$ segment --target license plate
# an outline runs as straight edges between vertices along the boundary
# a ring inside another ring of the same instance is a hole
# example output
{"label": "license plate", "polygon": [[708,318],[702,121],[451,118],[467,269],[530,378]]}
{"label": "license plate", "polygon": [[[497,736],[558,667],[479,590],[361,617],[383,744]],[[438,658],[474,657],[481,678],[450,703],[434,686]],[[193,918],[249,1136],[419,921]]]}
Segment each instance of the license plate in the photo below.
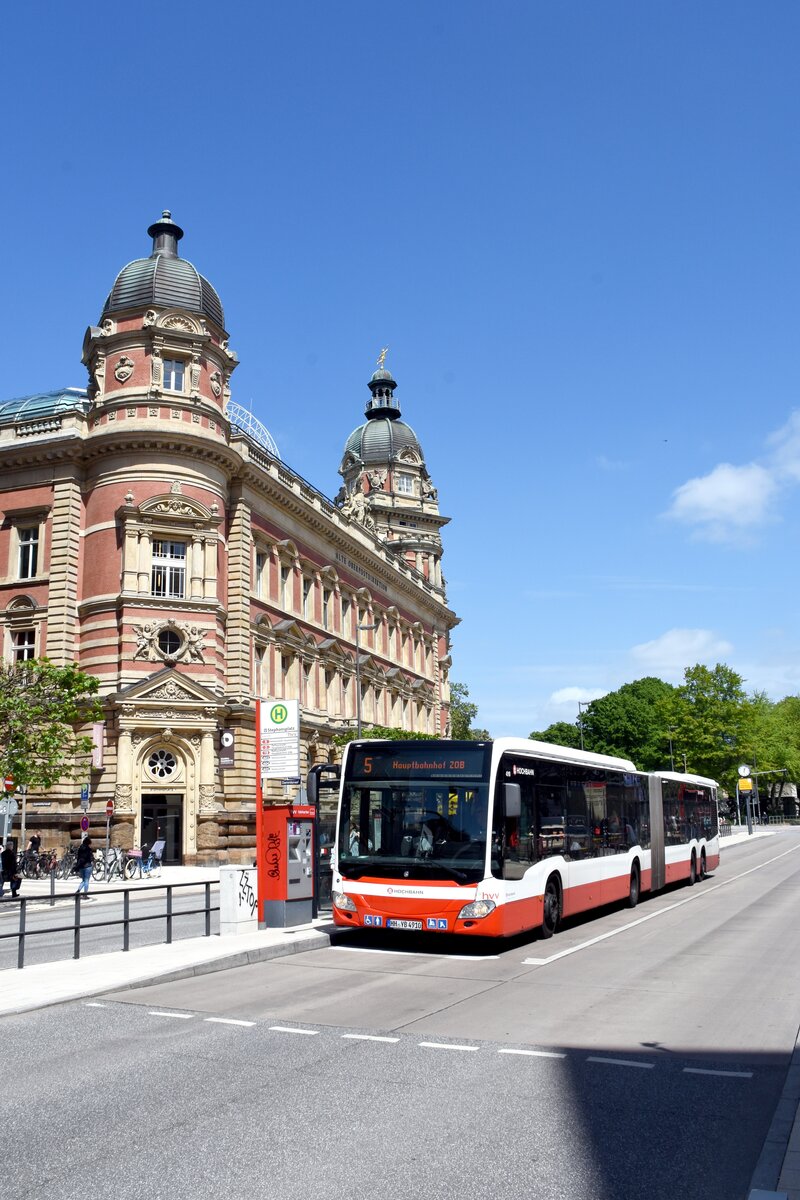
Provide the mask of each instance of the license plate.
{"label": "license plate", "polygon": [[422,930],[423,924],[422,920],[404,919],[388,919],[386,925],[390,928],[404,930]]}

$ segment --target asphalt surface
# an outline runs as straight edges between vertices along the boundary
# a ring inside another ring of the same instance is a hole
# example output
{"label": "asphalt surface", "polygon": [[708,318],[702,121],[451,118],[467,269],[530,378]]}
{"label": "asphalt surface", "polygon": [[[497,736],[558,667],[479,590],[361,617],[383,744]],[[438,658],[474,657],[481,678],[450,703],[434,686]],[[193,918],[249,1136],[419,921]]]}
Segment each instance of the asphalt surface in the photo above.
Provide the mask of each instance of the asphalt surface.
{"label": "asphalt surface", "polygon": [[[138,1079],[142,1046],[159,1070],[145,1072],[149,1096],[141,1127],[153,1147],[152,1167],[138,1163],[138,1178],[156,1196],[245,1194],[242,1162],[251,1136],[263,1149],[246,1194],[292,1196],[311,1188],[324,1197],[346,1186],[349,1195],[508,1195],[630,1198],[642,1195],[726,1198],[772,1196],[800,1196],[791,1189],[797,1103],[800,1065],[790,1066],[797,1032],[800,958],[794,935],[800,839],[790,834],[756,840],[724,857],[719,875],[693,889],[674,889],[642,903],[636,911],[608,910],[590,920],[572,922],[549,944],[530,938],[503,947],[437,943],[435,951],[396,939],[380,944],[326,930],[267,931],[265,939],[192,939],[182,945],[104,956],[77,995],[95,999],[3,1019],[4,1052],[24,1055],[26,1040],[50,1048],[54,1079],[64,1079],[76,1030],[102,1079],[111,1058],[125,1078]],[[83,962],[0,973],[0,1011],[9,1012],[15,998],[2,988],[13,975],[43,980],[84,967]],[[49,1124],[65,1120],[59,1088],[33,1103]],[[194,974],[230,963],[234,940],[247,966],[214,974]],[[155,962],[150,985],[143,969],[131,980],[131,958]],[[22,1008],[48,1002],[32,988]],[[109,1126],[123,1139],[124,1113],[117,1129],[112,1101]],[[218,1106],[217,1154],[209,1105]],[[182,1156],[183,1170],[172,1173],[171,1156]],[[199,957],[215,942],[215,960]],[[201,1064],[213,1087],[196,1078]],[[166,981],[184,969],[192,979]]]}

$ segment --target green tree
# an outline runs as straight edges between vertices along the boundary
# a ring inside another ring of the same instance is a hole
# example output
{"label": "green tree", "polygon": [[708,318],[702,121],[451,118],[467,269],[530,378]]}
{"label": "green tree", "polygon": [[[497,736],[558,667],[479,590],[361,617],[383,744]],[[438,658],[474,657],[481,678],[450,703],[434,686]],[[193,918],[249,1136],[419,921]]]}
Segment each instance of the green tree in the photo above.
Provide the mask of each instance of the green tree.
{"label": "green tree", "polygon": [[552,724],[542,731],[535,731],[529,734],[530,739],[573,748],[580,748],[580,730],[577,724],[563,721],[559,721]]}
{"label": "green tree", "polygon": [[744,690],[742,677],[723,663],[711,668],[697,663],[684,671],[684,683],[676,689],[666,708],[668,725],[672,728],[676,767],[682,768],[684,753],[688,771],[713,778],[731,794],[735,791],[738,764],[752,760],[757,732],[756,713]]}
{"label": "green tree", "polygon": [[4,777],[11,776],[18,787],[24,785],[34,789],[48,788],[59,780],[85,778],[87,771],[87,761],[93,745],[91,737],[78,732],[79,727],[102,718],[102,706],[97,696],[98,681],[75,666],[57,667],[44,658],[0,667],[0,767]]}
{"label": "green tree", "polygon": [[[395,727],[386,727],[375,725],[362,728],[362,738],[390,740],[434,740],[438,735],[405,730]],[[352,729],[333,735],[334,744],[341,747],[358,738],[356,730]]]}
{"label": "green tree", "polygon": [[671,685],[656,677],[646,677],[623,685],[619,689],[591,702],[583,715],[584,747],[592,751],[631,759],[642,771],[663,767],[668,760],[669,736],[668,708],[675,690]]}
{"label": "green tree", "polygon": [[469,701],[469,690],[465,684],[454,682],[450,686],[450,711],[451,737],[456,740],[489,740],[490,736],[487,731],[473,728],[472,723],[478,714],[478,706],[474,703]]}

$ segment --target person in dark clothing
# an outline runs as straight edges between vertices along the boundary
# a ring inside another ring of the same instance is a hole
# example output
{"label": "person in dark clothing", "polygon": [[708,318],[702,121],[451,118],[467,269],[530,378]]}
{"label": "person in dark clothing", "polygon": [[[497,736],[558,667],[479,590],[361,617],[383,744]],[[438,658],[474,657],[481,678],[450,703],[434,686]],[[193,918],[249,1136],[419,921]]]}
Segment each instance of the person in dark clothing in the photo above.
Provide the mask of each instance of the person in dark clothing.
{"label": "person in dark clothing", "polygon": [[17,859],[13,844],[9,839],[0,856],[0,895],[2,897],[6,883],[10,887],[12,898],[16,896],[19,889],[21,880],[17,872]]}
{"label": "person in dark clothing", "polygon": [[91,844],[90,836],[86,836],[80,846],[77,853],[75,868],[81,878],[81,882],[76,892],[76,896],[82,892],[88,896],[89,881],[91,877],[94,858],[94,853]]}

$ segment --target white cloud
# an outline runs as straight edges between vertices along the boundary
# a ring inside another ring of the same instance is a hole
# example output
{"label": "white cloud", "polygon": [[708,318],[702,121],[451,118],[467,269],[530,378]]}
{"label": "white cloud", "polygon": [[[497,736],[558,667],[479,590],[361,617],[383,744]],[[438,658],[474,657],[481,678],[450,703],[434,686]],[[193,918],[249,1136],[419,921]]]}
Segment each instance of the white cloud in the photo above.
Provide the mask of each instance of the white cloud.
{"label": "white cloud", "polygon": [[700,662],[715,662],[723,660],[734,650],[732,644],[720,638],[710,630],[698,629],[671,629],[654,640],[633,646],[630,653],[635,662],[659,675],[681,676],[685,668]]}
{"label": "white cloud", "polygon": [[[766,467],[754,462],[740,466],[724,463],[718,465],[707,475],[689,480],[675,490],[668,516],[696,527],[697,536],[713,541],[733,540],[763,524],[772,517],[771,508],[778,489],[778,484],[774,476]],[[800,433],[798,433],[798,446],[800,449]]]}
{"label": "white cloud", "polygon": [[800,411],[795,410],[782,428],[768,437],[767,444],[771,448],[773,467],[777,475],[790,483],[800,482]]}
{"label": "white cloud", "polygon": [[548,705],[576,707],[578,702],[588,702],[606,694],[606,689],[590,689],[573,686],[567,686],[557,690],[550,695],[547,701]]}

